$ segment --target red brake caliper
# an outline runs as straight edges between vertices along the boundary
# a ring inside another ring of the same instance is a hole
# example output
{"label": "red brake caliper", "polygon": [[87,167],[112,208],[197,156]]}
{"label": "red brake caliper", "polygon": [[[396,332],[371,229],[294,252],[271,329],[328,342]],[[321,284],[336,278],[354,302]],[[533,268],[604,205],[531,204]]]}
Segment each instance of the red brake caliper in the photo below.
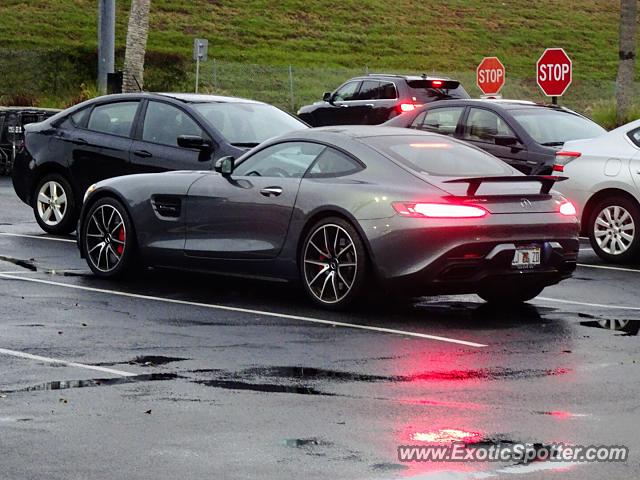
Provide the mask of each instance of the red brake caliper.
{"label": "red brake caliper", "polygon": [[[117,237],[119,241],[124,242],[125,240],[125,232],[123,227],[121,227],[118,232],[118,233]],[[119,244],[116,249],[117,253],[120,255],[122,255],[124,249],[124,245],[123,244]]]}

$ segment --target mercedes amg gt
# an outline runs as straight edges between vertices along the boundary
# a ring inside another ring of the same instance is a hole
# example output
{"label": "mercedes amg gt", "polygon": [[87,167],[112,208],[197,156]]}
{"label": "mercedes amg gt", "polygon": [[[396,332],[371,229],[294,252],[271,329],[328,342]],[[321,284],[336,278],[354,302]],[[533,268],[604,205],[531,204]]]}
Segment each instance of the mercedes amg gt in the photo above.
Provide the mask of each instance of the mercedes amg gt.
{"label": "mercedes amg gt", "polygon": [[110,278],[121,277],[137,265],[205,271],[300,282],[311,301],[327,308],[344,308],[372,288],[412,295],[477,293],[487,301],[506,303],[528,301],[546,288],[570,276],[577,264],[579,223],[573,205],[551,188],[562,176],[525,176],[486,152],[447,136],[398,128],[359,126],[300,130],[270,140],[235,160],[232,156],[219,159],[213,171],[187,171],[125,176],[100,182],[87,189],[78,227],[78,246],[95,275]]}

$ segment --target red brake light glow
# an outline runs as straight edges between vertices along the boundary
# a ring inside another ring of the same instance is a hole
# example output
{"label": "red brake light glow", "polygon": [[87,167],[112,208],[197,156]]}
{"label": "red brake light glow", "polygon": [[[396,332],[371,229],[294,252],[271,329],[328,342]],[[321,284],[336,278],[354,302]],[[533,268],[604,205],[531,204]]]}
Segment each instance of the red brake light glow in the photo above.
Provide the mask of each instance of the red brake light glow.
{"label": "red brake light glow", "polygon": [[416,106],[415,104],[411,103],[402,103],[400,104],[399,105],[399,110],[402,112],[409,112],[415,110]]}
{"label": "red brake light glow", "polygon": [[559,210],[560,213],[565,216],[574,216],[578,213],[574,205],[570,202],[566,202],[562,204],[561,203]]}
{"label": "red brake light glow", "polygon": [[556,152],[555,156],[558,157],[571,157],[576,158],[581,156],[581,152],[571,151],[565,151],[559,150],[561,151]]}
{"label": "red brake light glow", "polygon": [[446,204],[434,203],[407,203],[397,202],[392,204],[397,213],[403,216],[422,218],[478,218],[486,216],[489,213],[485,209],[477,206],[467,205]]}
{"label": "red brake light glow", "polygon": [[438,88],[442,87],[444,82],[440,80],[433,80],[432,83],[432,87],[437,88]]}

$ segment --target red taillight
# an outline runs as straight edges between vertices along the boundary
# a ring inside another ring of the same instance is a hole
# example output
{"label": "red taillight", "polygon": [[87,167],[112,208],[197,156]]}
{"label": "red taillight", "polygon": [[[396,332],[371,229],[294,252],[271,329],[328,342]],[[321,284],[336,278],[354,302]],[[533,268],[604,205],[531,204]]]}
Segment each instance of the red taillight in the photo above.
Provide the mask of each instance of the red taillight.
{"label": "red taillight", "polygon": [[578,213],[575,207],[572,203],[568,201],[560,205],[559,210],[560,213],[565,216],[574,216]]}
{"label": "red taillight", "polygon": [[553,167],[553,171],[556,172],[564,172],[564,165],[556,164]]}
{"label": "red taillight", "polygon": [[397,213],[404,216],[423,218],[478,218],[483,217],[488,214],[487,210],[480,207],[469,205],[444,204],[436,203],[412,203],[394,202],[393,207]]}
{"label": "red taillight", "polygon": [[555,156],[558,157],[565,158],[569,157],[572,158],[576,158],[581,156],[581,152],[571,151],[565,151],[561,150],[557,152],[556,152]]}
{"label": "red taillight", "polygon": [[400,103],[398,107],[401,113],[409,112],[415,110],[416,106],[415,104],[411,103]]}
{"label": "red taillight", "polygon": [[439,88],[443,86],[444,82],[440,80],[433,80],[432,83],[432,87],[435,88]]}

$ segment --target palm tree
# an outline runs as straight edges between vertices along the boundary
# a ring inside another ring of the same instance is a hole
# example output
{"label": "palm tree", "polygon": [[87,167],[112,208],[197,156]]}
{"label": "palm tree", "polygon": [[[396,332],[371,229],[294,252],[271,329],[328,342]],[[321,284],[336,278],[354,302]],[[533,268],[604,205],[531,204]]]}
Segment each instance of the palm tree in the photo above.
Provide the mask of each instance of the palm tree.
{"label": "palm tree", "polygon": [[617,117],[616,121],[619,126],[629,120],[628,115],[633,99],[635,68],[636,45],[637,23],[637,0],[620,0],[620,22],[619,33],[620,37],[619,62],[616,89]]}
{"label": "palm tree", "polygon": [[132,0],[128,25],[123,77],[123,92],[134,92],[142,88],[143,82],[144,61],[149,27],[149,13],[151,0]]}

